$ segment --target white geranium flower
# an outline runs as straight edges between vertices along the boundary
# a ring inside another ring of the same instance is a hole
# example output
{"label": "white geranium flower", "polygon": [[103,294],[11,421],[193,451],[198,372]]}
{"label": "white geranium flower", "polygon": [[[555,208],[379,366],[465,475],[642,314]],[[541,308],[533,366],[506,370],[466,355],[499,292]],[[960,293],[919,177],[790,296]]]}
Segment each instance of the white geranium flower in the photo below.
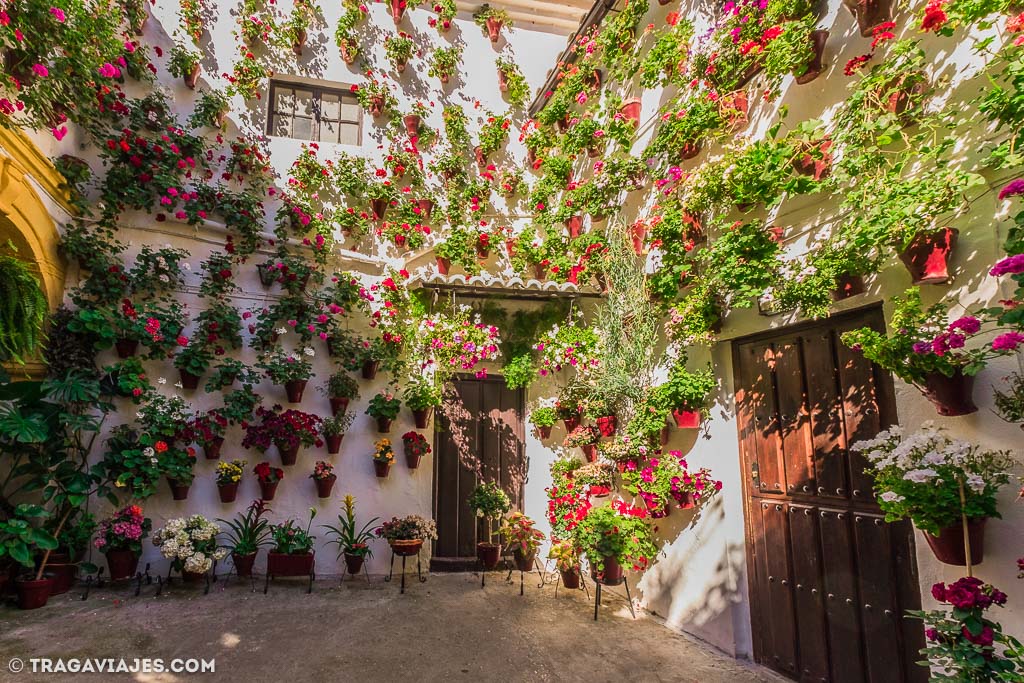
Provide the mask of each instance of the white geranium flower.
{"label": "white geranium flower", "polygon": [[164,385],[167,383],[167,379],[163,377],[159,377],[156,382],[160,385]]}
{"label": "white geranium flower", "polygon": [[892,491],[886,491],[879,496],[882,501],[887,502],[901,502],[906,498]]}
{"label": "white geranium flower", "polygon": [[143,451],[143,455],[146,457],[152,457],[156,454],[153,448],[147,446]]}
{"label": "white geranium flower", "polygon": [[280,327],[275,330],[275,334],[282,335],[287,333],[287,329],[283,327]]}
{"label": "white geranium flower", "polygon": [[187,262],[183,262],[182,267],[187,271],[191,271],[192,269],[191,264]]}
{"label": "white geranium flower", "polygon": [[303,353],[307,356],[311,357],[315,356],[315,351],[310,347],[306,347],[303,349]]}

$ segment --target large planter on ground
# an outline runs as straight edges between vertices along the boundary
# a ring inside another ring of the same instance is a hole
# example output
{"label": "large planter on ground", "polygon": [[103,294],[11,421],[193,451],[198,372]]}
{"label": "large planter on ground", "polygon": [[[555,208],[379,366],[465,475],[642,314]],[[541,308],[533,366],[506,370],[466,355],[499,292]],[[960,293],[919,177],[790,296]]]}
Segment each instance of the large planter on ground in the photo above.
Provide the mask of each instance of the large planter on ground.
{"label": "large planter on ground", "polygon": [[214,437],[212,440],[204,445],[204,455],[206,459],[214,460],[219,459],[221,451],[224,441],[224,437]]}
{"label": "large planter on ground", "polygon": [[197,390],[200,377],[184,370],[179,370],[179,374],[183,389],[188,390]]}
{"label": "large planter on ground", "polygon": [[239,482],[233,482],[231,483],[218,485],[218,491],[221,503],[230,503],[235,502],[237,495],[239,486]]}
{"label": "large planter on ground", "polygon": [[266,501],[271,501],[273,500],[280,481],[270,483],[260,482],[261,498]]}
{"label": "large planter on ground", "polygon": [[343,554],[347,572],[352,575],[358,575],[362,569],[364,562],[364,557],[361,555],[351,554],[347,552]]}
{"label": "large planter on ground", "polygon": [[610,586],[616,586],[621,584],[624,580],[624,574],[623,569],[616,557],[604,557],[604,571],[593,575],[595,582]]}
{"label": "large planter on ground", "polygon": [[911,275],[914,284],[940,284],[949,281],[949,258],[957,243],[959,231],[953,228],[945,228],[939,231],[917,234],[898,256]]}
{"label": "large planter on ground", "polygon": [[328,454],[334,455],[339,453],[344,434],[337,434],[333,435],[329,435],[325,436],[325,440]]}
{"label": "large planter on ground", "polygon": [[67,555],[62,553],[51,553],[46,566],[46,573],[52,580],[50,595],[52,596],[62,594],[67,592],[73,587],[78,570],[78,566],[71,562],[71,558]]}
{"label": "large planter on ground", "polygon": [[477,556],[483,569],[486,570],[492,570],[499,564],[501,547],[499,544],[484,542],[477,543]]}
{"label": "large planter on ground", "polygon": [[673,409],[672,415],[677,427],[681,429],[698,429],[701,423],[702,415],[700,411],[696,411]]}
{"label": "large planter on ground", "polygon": [[31,579],[17,579],[15,583],[18,599],[18,605],[20,609],[25,610],[37,609],[45,606],[51,593],[52,583],[52,579],[47,578],[37,580]]}
{"label": "large planter on ground", "polygon": [[285,383],[285,387],[288,401],[290,403],[300,403],[308,380],[291,380]]}
{"label": "large planter on ground", "polygon": [[235,553],[232,553],[232,558],[238,577],[248,577],[252,575],[253,567],[256,559],[257,553],[253,553],[246,555],[239,555]]}
{"label": "large planter on ground", "polygon": [[412,556],[418,554],[423,544],[423,539],[397,539],[395,540],[389,540],[389,544],[395,555],[402,556]]}
{"label": "large planter on ground", "polygon": [[617,424],[617,419],[615,415],[610,415],[608,416],[598,417],[595,422],[602,436],[607,437],[615,436]]}
{"label": "large planter on ground", "polygon": [[296,554],[274,553],[268,553],[267,570],[268,575],[277,577],[300,576],[308,576],[313,573],[314,563],[314,553]]}
{"label": "large planter on ground", "polygon": [[181,483],[176,480],[168,478],[167,481],[171,490],[173,500],[178,501],[182,501],[187,500],[190,487],[190,483],[186,484]]}
{"label": "large planter on ground", "polygon": [[568,589],[580,589],[580,570],[578,566],[571,569],[565,570],[560,570],[561,579],[564,587]]}
{"label": "large planter on ground", "polygon": [[[966,557],[964,543],[962,523],[959,522],[941,530],[937,537],[925,532],[926,540],[936,558],[942,563],[957,566],[966,566]],[[968,519],[968,538],[971,549],[971,565],[977,565],[983,561],[984,553],[984,534],[987,518]]]}
{"label": "large planter on ground", "polygon": [[387,478],[389,474],[392,463],[383,461],[373,460],[375,473],[378,478]]}
{"label": "large planter on ground", "polygon": [[516,566],[519,571],[526,572],[533,571],[536,554],[536,551],[525,554],[521,549],[517,548],[513,552],[514,559]]}
{"label": "large planter on ground", "polygon": [[334,485],[337,479],[337,476],[332,474],[331,476],[327,478],[314,480],[316,485],[318,498],[324,499],[330,497]]}
{"label": "large planter on ground", "polygon": [[433,408],[427,408],[412,411],[414,418],[416,428],[425,430],[433,412]]}
{"label": "large planter on ground", "polygon": [[924,396],[931,401],[940,415],[947,416],[960,416],[975,413],[978,409],[973,400],[974,377],[963,373],[959,368],[953,376],[949,377],[939,372],[932,372],[926,376],[923,390]]}
{"label": "large planter on ground", "polygon": [[294,446],[288,447],[283,447],[280,445],[276,445],[279,452],[282,464],[287,466],[294,465],[297,460],[297,454],[299,449],[299,445],[297,442]]}
{"label": "large planter on ground", "polygon": [[116,550],[110,550],[105,554],[110,576],[110,580],[115,581],[128,579],[136,575],[139,561],[139,556],[131,550],[114,549]]}
{"label": "large planter on ground", "polygon": [[362,377],[365,379],[370,380],[375,378],[380,365],[380,361],[368,360],[363,363],[361,370]]}
{"label": "large planter on ground", "polygon": [[340,397],[330,397],[329,399],[332,415],[337,415],[346,411],[350,402],[350,398]]}

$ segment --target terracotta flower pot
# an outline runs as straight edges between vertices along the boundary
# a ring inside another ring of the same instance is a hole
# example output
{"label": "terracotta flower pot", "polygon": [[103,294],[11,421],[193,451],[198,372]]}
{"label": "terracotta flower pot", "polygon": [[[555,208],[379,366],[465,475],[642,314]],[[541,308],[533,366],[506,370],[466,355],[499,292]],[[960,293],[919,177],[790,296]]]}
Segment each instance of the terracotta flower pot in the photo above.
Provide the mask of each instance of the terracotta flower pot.
{"label": "terracotta flower pot", "polygon": [[628,121],[632,122],[635,126],[639,125],[641,109],[641,100],[638,98],[631,98],[633,99],[626,100],[619,109],[619,113]]}
{"label": "terracotta flower pot", "polygon": [[51,593],[52,583],[52,579],[47,578],[37,580],[23,579],[17,579],[15,583],[18,599],[18,605],[20,609],[25,610],[37,609],[45,606]]}
{"label": "terracotta flower pot", "polygon": [[190,484],[183,484],[174,479],[168,478],[167,481],[171,490],[173,500],[178,501],[183,501],[187,499],[190,488]]}
{"label": "terracotta flower pot", "polygon": [[288,466],[296,464],[297,456],[300,444],[298,443],[292,446],[281,446],[280,444],[276,444],[281,459],[282,465]]}
{"label": "terracotta flower pot", "polygon": [[505,94],[508,90],[508,81],[506,73],[500,69],[498,69],[498,75],[499,91]]}
{"label": "terracotta flower pot", "polygon": [[375,474],[378,478],[388,478],[392,463],[384,461],[374,460],[373,462]]}
{"label": "terracotta flower pot", "polygon": [[400,23],[404,15],[407,5],[405,0],[390,0],[390,8],[393,20],[396,25]]}
{"label": "terracotta flower pot", "polygon": [[333,474],[328,477],[323,479],[314,479],[316,485],[318,498],[324,499],[330,497],[334,485],[337,479],[336,475]]}
{"label": "terracotta flower pot", "polygon": [[607,415],[609,416],[598,417],[595,422],[602,436],[607,437],[611,437],[616,433],[617,419],[615,415]]}
{"label": "terracotta flower pot", "polygon": [[346,412],[348,406],[350,402],[350,399],[346,397],[330,397],[329,399],[332,415],[337,415]]}
{"label": "terracotta flower pot", "polygon": [[547,266],[539,264],[534,264],[534,275],[535,279],[539,280],[543,280],[546,278],[547,270]]}
{"label": "terracotta flower pot", "polygon": [[697,141],[683,143],[679,151],[679,155],[682,160],[688,160],[697,156],[702,149],[702,143]]}
{"label": "terracotta flower pot", "polygon": [[257,264],[258,275],[261,283],[265,288],[271,286],[277,278],[277,271],[268,264],[266,263]]}
{"label": "terracotta flower pot", "polygon": [[568,230],[570,239],[576,239],[582,234],[582,217],[578,215],[571,217],[564,222],[565,225]]}
{"label": "terracotta flower pot", "polygon": [[580,570],[578,566],[571,569],[565,570],[560,570],[560,574],[563,585],[566,589],[580,589]]}
{"label": "terracotta flower pot", "polygon": [[380,365],[380,361],[368,360],[362,364],[361,372],[363,379],[371,380],[375,378]]}
{"label": "terracotta flower pot", "polygon": [[137,340],[125,339],[120,339],[115,342],[115,347],[117,354],[120,359],[124,359],[132,357],[136,354],[139,343]]}
{"label": "terracotta flower pot", "polygon": [[408,469],[413,470],[418,469],[422,455],[423,454],[416,454],[412,453],[407,450],[405,453],[406,460]]}
{"label": "terracotta flower pot", "polygon": [[479,260],[486,260],[490,254],[490,250],[488,246],[484,246],[479,243],[476,246],[476,255]]}
{"label": "terracotta flower pot", "polygon": [[940,415],[947,416],[962,416],[976,412],[978,408],[973,401],[974,377],[963,373],[959,368],[953,376],[949,377],[939,372],[930,373],[926,376],[923,389],[923,393],[933,404]]}
{"label": "terracotta flower pot", "polygon": [[419,199],[415,201],[420,211],[420,216],[423,221],[429,221],[431,217],[434,203],[431,199]]}
{"label": "terracotta flower pot", "polygon": [[387,200],[381,199],[371,199],[371,209],[374,220],[379,222],[383,220],[385,216],[388,203]]}
{"label": "terracotta flower pot", "polygon": [[647,231],[647,226],[641,221],[636,221],[630,228],[630,238],[634,252],[638,255],[642,255],[644,252],[644,247]]}
{"label": "terracotta flower pot", "polygon": [[624,574],[623,569],[616,557],[604,557],[604,570],[598,573],[593,576],[595,582],[602,583],[603,585],[614,586],[620,585],[624,579]]}
{"label": "terracotta flower pot", "polygon": [[486,21],[486,27],[490,41],[490,42],[494,43],[498,42],[503,25],[503,21],[497,19],[489,18]]}
{"label": "terracotta flower pot", "polygon": [[520,548],[516,548],[513,552],[514,561],[518,570],[522,572],[529,572],[533,570],[536,556],[536,550],[529,553],[524,553]]}
{"label": "terracotta flower pot", "polygon": [[335,434],[333,435],[325,435],[325,441],[328,454],[334,455],[339,453],[344,434]]}
{"label": "terracotta flower pot", "polygon": [[189,73],[190,74],[185,75],[184,80],[186,87],[193,90],[196,88],[197,83],[201,70],[201,64],[196,64]]}
{"label": "terracotta flower pot", "polygon": [[685,491],[681,492],[674,494],[678,509],[691,509],[696,507],[696,502],[691,492]]}
{"label": "terracotta flower pot", "polygon": [[105,553],[109,572],[109,577],[111,581],[118,581],[128,579],[134,577],[137,572],[139,560],[139,555],[130,550],[122,549],[111,549]]}
{"label": "terracotta flower pot", "polygon": [[52,579],[50,594],[52,596],[63,594],[72,589],[74,585],[78,570],[78,566],[71,562],[71,558],[65,554],[59,553],[51,553],[46,566],[46,575]]}
{"label": "terracotta flower pot", "polygon": [[222,447],[225,441],[224,437],[216,436],[210,442],[204,445],[204,455],[206,459],[217,460],[220,456]]}
{"label": "terracotta flower pot", "polygon": [[659,441],[661,446],[667,445],[670,439],[671,431],[669,425],[665,424],[660,431],[659,436]]}
{"label": "terracotta flower pot", "polygon": [[362,570],[364,562],[364,556],[345,552],[344,555],[344,560],[347,572],[351,575],[358,575]]}
{"label": "terracotta flower pot", "polygon": [[806,71],[795,78],[797,84],[806,84],[815,80],[824,70],[824,60],[823,62],[825,48],[829,35],[829,31],[821,29],[810,32],[810,39],[813,55],[811,59],[806,66]]}
{"label": "terracotta flower pot", "polygon": [[268,553],[267,574],[278,577],[299,576],[308,576],[313,573],[315,557],[313,553],[297,554],[274,553]]}
{"label": "terracotta flower pot", "polygon": [[421,117],[415,114],[411,114],[403,117],[403,122],[406,130],[406,134],[411,137],[416,136],[418,133]]}
{"label": "terracotta flower pot", "polygon": [[433,413],[433,407],[427,407],[429,408],[414,410],[412,411],[415,423],[416,429],[425,429]]}
{"label": "terracotta flower pot", "polygon": [[397,61],[394,63],[395,69],[397,73],[404,73],[407,65],[407,61],[403,60],[404,61]]}
{"label": "terracotta flower pot", "polygon": [[486,167],[487,163],[487,158],[484,154],[481,146],[477,146],[473,148],[475,160],[479,168],[482,170]]}
{"label": "terracotta flower pot", "polygon": [[804,143],[798,148],[804,153],[794,159],[793,166],[795,171],[800,174],[813,177],[814,181],[819,181],[829,176],[832,163],[831,147],[833,143],[830,139],[824,139],[816,144],[810,143]]}
{"label": "terracotta flower pot", "polygon": [[239,482],[235,482],[231,483],[218,485],[218,491],[221,503],[231,503],[235,502],[237,495],[239,486]]}
{"label": "terracotta flower pot", "polygon": [[184,370],[179,370],[180,380],[184,390],[197,390],[200,377]]}
{"label": "terracotta flower pot", "polygon": [[358,54],[358,50],[353,50],[348,43],[342,43],[339,47],[341,56],[345,64],[349,65],[353,64]]}
{"label": "terracotta flower pot", "polygon": [[870,37],[874,28],[879,25],[892,19],[891,0],[843,0],[843,4],[849,9],[856,19],[862,37]]}
{"label": "terracotta flower pot", "polygon": [[501,553],[501,545],[487,542],[481,542],[476,545],[477,551],[477,556],[484,570],[492,570],[499,564]]}
{"label": "terracotta flower pot", "polygon": [[259,482],[261,493],[261,499],[265,501],[272,501],[274,498],[280,481],[273,482]]}
{"label": "terracotta flower pot", "polygon": [[370,112],[372,117],[380,117],[383,113],[385,99],[383,95],[375,95],[370,97]]}
{"label": "terracotta flower pot", "polygon": [[300,403],[308,380],[290,380],[285,383],[287,397],[288,403]]}
{"label": "terracotta flower pot", "polygon": [[597,448],[596,444],[587,444],[580,447],[585,457],[588,462],[595,462],[597,458]]}
{"label": "terracotta flower pot", "polygon": [[423,544],[423,539],[398,539],[389,541],[390,546],[395,555],[402,556],[412,556],[418,554]]}
{"label": "terracotta flower pot", "polygon": [[570,432],[580,425],[580,419],[577,415],[573,417],[563,419],[563,421],[566,432]]}
{"label": "terracotta flower pot", "polygon": [[436,263],[439,273],[446,276],[449,274],[451,263],[450,259],[441,257],[435,257]]}
{"label": "terracotta flower pot", "polygon": [[236,553],[232,553],[232,558],[236,572],[239,577],[248,577],[252,575],[253,567],[258,553],[253,553],[245,555],[240,555]]}
{"label": "terracotta flower pot", "polygon": [[833,301],[839,301],[861,294],[865,291],[865,285],[863,277],[859,275],[854,275],[844,274],[837,278],[836,282],[836,286],[832,293],[832,297]]}
{"label": "terracotta flower pot", "polygon": [[544,426],[538,426],[536,427],[538,434],[541,439],[549,439],[551,435],[552,426],[548,425]]}
{"label": "terracotta flower pot", "polygon": [[205,572],[182,571],[181,576],[184,583],[189,584],[197,584],[203,582],[206,576]]}
{"label": "terracotta flower pot", "polygon": [[[966,557],[964,543],[962,523],[958,522],[954,525],[941,529],[938,537],[925,532],[926,541],[936,557],[941,563],[957,566],[966,566]],[[968,520],[968,535],[971,551],[971,565],[978,565],[983,561],[984,553],[984,534],[987,518],[983,517]]]}
{"label": "terracotta flower pot", "polygon": [[380,417],[376,418],[378,433],[390,433],[390,431],[393,420],[392,418]]}
{"label": "terracotta flower pot", "polygon": [[672,415],[677,427],[681,429],[699,429],[702,419],[702,415],[700,411],[694,411],[674,409]]}
{"label": "terracotta flower pot", "polygon": [[303,49],[307,39],[307,32],[304,30],[300,30],[295,36],[291,46],[292,51],[295,55],[300,56],[303,54]]}
{"label": "terracotta flower pot", "polygon": [[949,227],[933,232],[918,233],[898,256],[911,275],[914,284],[940,284],[949,281],[949,258],[957,243],[959,231]]}

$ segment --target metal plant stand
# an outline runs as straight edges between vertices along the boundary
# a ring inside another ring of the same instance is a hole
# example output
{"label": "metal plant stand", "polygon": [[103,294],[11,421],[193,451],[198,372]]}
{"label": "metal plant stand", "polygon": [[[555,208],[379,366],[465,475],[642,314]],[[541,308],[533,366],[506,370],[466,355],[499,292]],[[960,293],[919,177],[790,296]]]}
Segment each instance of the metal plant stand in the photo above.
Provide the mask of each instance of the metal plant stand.
{"label": "metal plant stand", "polygon": [[[420,583],[424,583],[427,579],[422,575],[421,566],[421,554],[422,545],[417,550],[415,554],[417,562],[417,575]],[[412,555],[408,554],[400,554],[402,561],[401,586],[400,594],[404,594],[405,590],[405,575],[406,559]],[[394,560],[397,553],[392,549],[389,573],[384,580],[389,583],[393,577],[393,572]],[[368,574],[366,579],[369,581]]]}
{"label": "metal plant stand", "polygon": [[[545,575],[540,566],[538,558],[534,557],[532,568],[528,571],[531,572],[536,569],[540,578],[540,583],[537,588],[543,588],[545,581]],[[520,569],[520,596],[524,595],[524,584],[525,574],[528,572]],[[517,565],[509,566],[509,570],[506,579],[506,583],[513,583],[512,578],[513,572],[518,568],[518,564]],[[508,567],[507,559],[506,557],[506,564]]]}
{"label": "metal plant stand", "polygon": [[[594,579],[596,585],[595,596],[594,619],[596,622],[598,619],[598,614],[602,598],[602,588],[603,582],[596,579]],[[636,619],[636,615],[634,609],[628,583],[628,579],[623,576],[623,584],[625,587],[629,609],[634,620]]]}
{"label": "metal plant stand", "polygon": [[[346,575],[351,575],[355,581],[356,575],[349,572],[347,565],[346,565],[341,576],[341,583],[343,583]],[[366,562],[364,562],[362,568],[362,572],[364,575],[368,584],[371,583],[367,568]],[[393,561],[393,554],[392,559]],[[404,570],[404,564],[403,567]]]}

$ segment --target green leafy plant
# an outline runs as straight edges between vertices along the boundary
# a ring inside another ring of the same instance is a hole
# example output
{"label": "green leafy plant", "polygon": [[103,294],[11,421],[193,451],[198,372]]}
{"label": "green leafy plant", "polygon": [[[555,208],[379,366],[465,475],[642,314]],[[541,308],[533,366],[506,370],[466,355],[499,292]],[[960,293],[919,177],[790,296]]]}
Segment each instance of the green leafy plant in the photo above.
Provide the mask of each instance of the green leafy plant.
{"label": "green leafy plant", "polygon": [[309,530],[316,513],[316,508],[310,507],[309,512],[309,520],[305,529],[297,526],[295,520],[288,520],[278,525],[271,525],[270,532],[273,543],[273,552],[291,555],[302,555],[309,554],[313,548],[315,536],[310,535]]}
{"label": "green leafy plant", "polygon": [[365,413],[376,419],[380,418],[392,420],[397,417],[401,407],[401,400],[386,390],[384,390],[374,395],[370,400]]}
{"label": "green leafy plant", "polygon": [[436,385],[431,379],[420,376],[408,378],[403,394],[405,402],[408,408],[414,411],[427,409],[440,406],[442,402],[442,394],[441,387]]}
{"label": "green leafy plant", "polygon": [[186,78],[190,77],[194,69],[200,64],[201,54],[197,51],[191,50],[181,43],[176,42],[170,51],[170,55],[168,63],[168,70],[173,76],[181,78]]}
{"label": "green leafy plant", "polygon": [[530,423],[537,427],[551,427],[556,423],[557,419],[555,408],[551,406],[540,406],[535,408],[530,412],[529,419]]}
{"label": "green leafy plant", "polygon": [[416,45],[411,36],[403,31],[401,31],[397,34],[389,35],[384,42],[385,53],[388,59],[396,69],[400,70],[404,69],[404,65],[411,59],[416,50]]}
{"label": "green leafy plant", "polygon": [[51,514],[40,505],[19,504],[7,518],[0,521],[0,560],[8,557],[23,566],[30,569],[35,566],[36,550],[55,550],[58,546],[57,538],[44,529],[39,527],[36,522],[46,520]]}
{"label": "green leafy plant", "polygon": [[27,263],[12,255],[0,254],[0,360],[13,360],[22,364],[25,358],[35,353],[42,339],[42,328],[49,306],[38,277]]}
{"label": "green leafy plant", "polygon": [[380,518],[375,517],[359,527],[356,520],[355,509],[356,500],[351,494],[347,494],[343,500],[343,514],[338,514],[338,525],[322,525],[322,528],[327,529],[327,535],[334,538],[329,542],[338,545],[338,556],[347,555],[366,558],[372,556],[372,550],[367,543],[375,537],[371,528]]}
{"label": "green leafy plant", "polygon": [[438,78],[443,82],[447,82],[452,76],[456,74],[462,61],[462,49],[456,45],[444,48],[437,48],[431,53],[430,64],[428,71],[428,76]]}
{"label": "green leafy plant", "polygon": [[269,521],[263,516],[270,511],[264,499],[253,500],[245,512],[239,514],[232,520],[218,520],[226,525],[229,529],[225,543],[222,547],[226,548],[238,556],[245,556],[254,554],[261,548],[271,544]]}
{"label": "green leafy plant", "polygon": [[587,556],[592,569],[599,574],[604,571],[606,560],[613,557],[620,565],[640,571],[646,568],[657,553],[650,527],[645,520],[646,512],[640,509],[623,506],[592,508],[573,530],[573,541]]}
{"label": "green leafy plant", "polygon": [[489,481],[478,485],[472,492],[467,500],[468,506],[475,512],[476,516],[486,520],[487,530],[486,538],[488,543],[494,536],[493,523],[500,518],[511,509],[511,502],[508,496],[496,481]]}
{"label": "green leafy plant", "polygon": [[529,84],[519,67],[510,57],[498,57],[495,63],[500,76],[504,83],[504,91],[509,103],[520,107],[526,104],[531,91]]}

